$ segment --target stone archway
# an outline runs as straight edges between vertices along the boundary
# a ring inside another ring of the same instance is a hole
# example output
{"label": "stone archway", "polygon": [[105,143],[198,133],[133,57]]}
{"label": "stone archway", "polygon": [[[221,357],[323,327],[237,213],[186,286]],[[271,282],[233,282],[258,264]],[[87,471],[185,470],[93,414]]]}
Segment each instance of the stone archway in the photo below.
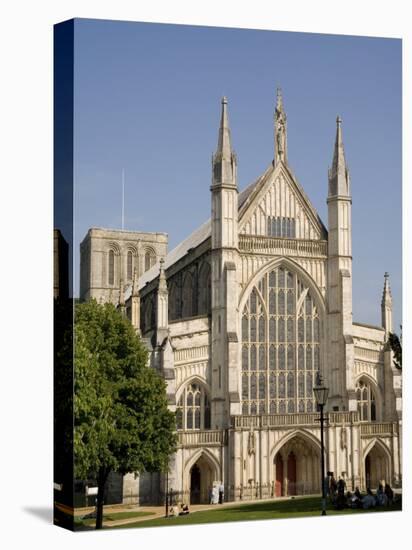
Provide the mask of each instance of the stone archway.
{"label": "stone archway", "polygon": [[220,481],[218,478],[218,471],[215,464],[209,458],[206,454],[202,453],[197,458],[197,459],[187,466],[187,493],[191,504],[205,504],[209,502],[211,489],[215,482]]}
{"label": "stone archway", "polygon": [[274,468],[275,490],[276,496],[301,495],[319,493],[321,489],[320,478],[320,450],[312,442],[298,434],[296,434],[286,442],[276,453],[274,457]]}
{"label": "stone archway", "polygon": [[364,463],[365,473],[365,489],[370,488],[374,490],[378,487],[379,483],[383,480],[391,484],[390,461],[388,454],[382,444],[375,442],[366,455]]}

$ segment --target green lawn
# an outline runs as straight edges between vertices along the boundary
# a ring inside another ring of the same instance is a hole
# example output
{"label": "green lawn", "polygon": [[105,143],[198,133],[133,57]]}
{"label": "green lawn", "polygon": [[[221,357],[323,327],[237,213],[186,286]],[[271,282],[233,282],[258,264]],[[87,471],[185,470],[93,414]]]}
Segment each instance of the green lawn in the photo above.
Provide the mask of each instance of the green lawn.
{"label": "green lawn", "polygon": [[[104,521],[112,521],[132,518],[136,518],[146,516],[150,516],[154,514],[152,512],[134,511],[128,512],[118,512],[104,513]],[[75,521],[76,530],[85,526],[90,527],[88,526],[94,527],[96,522],[96,518],[85,518],[85,519],[76,516]]]}
{"label": "green lawn", "polygon": [[[226,522],[257,520],[297,517],[320,516],[321,498],[301,497],[295,499],[279,501],[271,501],[239,505],[235,505],[231,507],[218,508],[210,510],[195,512],[185,516],[151,519],[119,526],[116,528],[136,528],[151,527],[167,525],[181,525]],[[397,502],[390,507],[379,507],[367,510],[356,510],[352,509],[336,510],[332,507],[327,507],[327,515],[334,515],[359,514],[378,512],[401,510],[401,503]]]}

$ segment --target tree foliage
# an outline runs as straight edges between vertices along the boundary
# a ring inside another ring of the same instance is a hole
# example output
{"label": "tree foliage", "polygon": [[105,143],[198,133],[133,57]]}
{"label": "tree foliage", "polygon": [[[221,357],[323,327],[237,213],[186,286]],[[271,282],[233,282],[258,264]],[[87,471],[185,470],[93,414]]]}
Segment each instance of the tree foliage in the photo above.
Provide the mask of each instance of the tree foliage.
{"label": "tree foliage", "polygon": [[75,316],[75,348],[74,411],[75,425],[74,434],[75,476],[79,479],[94,478],[98,480],[100,500],[102,505],[104,485],[110,472],[115,471],[124,474],[128,472],[166,471],[169,456],[175,449],[176,440],[174,414],[168,410],[165,383],[158,373],[147,366],[147,353],[130,322],[122,317],[112,304],[101,305],[93,301],[76,305]]}
{"label": "tree foliage", "polygon": [[388,341],[391,349],[394,355],[394,366],[399,369],[401,370],[402,368],[402,345],[401,340],[396,333],[389,333]]}

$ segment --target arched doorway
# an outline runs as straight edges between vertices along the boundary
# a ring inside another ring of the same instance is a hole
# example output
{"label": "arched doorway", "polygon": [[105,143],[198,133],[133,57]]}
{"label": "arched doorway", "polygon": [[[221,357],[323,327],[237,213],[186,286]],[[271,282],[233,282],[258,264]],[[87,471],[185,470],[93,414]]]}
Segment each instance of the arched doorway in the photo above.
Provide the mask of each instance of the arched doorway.
{"label": "arched doorway", "polygon": [[217,469],[213,462],[206,455],[202,454],[190,468],[188,474],[188,478],[190,501],[191,504],[199,504],[208,503],[210,499],[209,497],[213,484],[219,481]]}
{"label": "arched doorway", "polygon": [[275,474],[275,496],[281,496],[311,494],[319,493],[321,489],[319,469],[320,461],[320,450],[316,445],[308,439],[298,434],[288,441],[279,449],[274,458]]}
{"label": "arched doorway", "polygon": [[201,500],[201,471],[196,463],[192,468],[190,474],[190,504],[199,504]]}
{"label": "arched doorway", "polygon": [[365,458],[365,488],[376,489],[381,481],[384,480],[389,483],[391,482],[389,458],[383,447],[379,444],[375,443]]}
{"label": "arched doorway", "polygon": [[278,497],[282,496],[283,482],[283,461],[281,456],[280,453],[277,453],[275,463],[275,471],[276,469],[275,476],[275,496]]}
{"label": "arched doorway", "polygon": [[295,455],[293,451],[291,451],[288,456],[287,460],[288,480],[288,495],[297,495],[297,490],[296,467],[296,459]]}

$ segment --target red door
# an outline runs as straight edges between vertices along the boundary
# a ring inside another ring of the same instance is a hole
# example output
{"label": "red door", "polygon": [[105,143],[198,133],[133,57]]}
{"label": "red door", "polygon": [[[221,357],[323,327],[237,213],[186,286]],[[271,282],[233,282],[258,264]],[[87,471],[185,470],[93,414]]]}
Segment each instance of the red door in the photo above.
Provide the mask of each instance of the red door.
{"label": "red door", "polygon": [[283,484],[283,462],[282,458],[279,453],[278,455],[277,453],[275,465],[276,463],[276,475],[275,492],[275,496],[278,497],[282,496]]}
{"label": "red door", "polygon": [[296,495],[296,458],[293,452],[291,452],[288,457],[288,494],[291,495]]}

